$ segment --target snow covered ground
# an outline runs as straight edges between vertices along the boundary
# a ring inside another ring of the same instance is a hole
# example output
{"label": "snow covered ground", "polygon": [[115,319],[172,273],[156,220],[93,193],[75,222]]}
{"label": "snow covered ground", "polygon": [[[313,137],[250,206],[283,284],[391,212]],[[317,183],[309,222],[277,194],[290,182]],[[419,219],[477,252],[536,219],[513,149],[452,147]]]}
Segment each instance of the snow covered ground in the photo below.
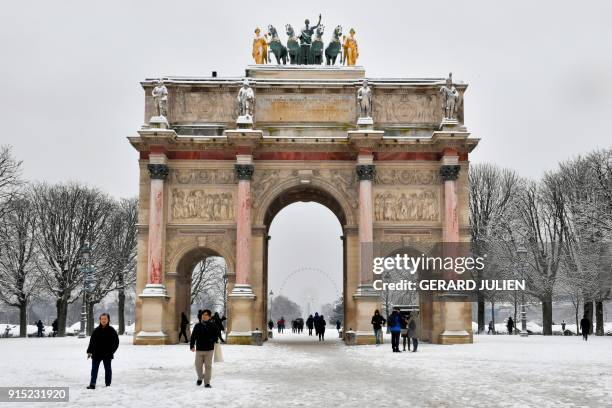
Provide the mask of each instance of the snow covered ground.
{"label": "snow covered ground", "polygon": [[[528,338],[504,335],[475,337],[475,344],[448,346],[421,344],[417,353],[392,353],[388,343],[381,346],[346,347],[339,340],[335,330],[329,330],[324,344],[305,334],[278,334],[263,346],[223,346],[225,362],[214,365],[212,389],[196,388],[193,355],[185,344],[166,346],[133,346],[131,336],[121,336],[121,344],[113,363],[114,379],[111,388],[100,387],[92,391],[84,389],[88,383],[90,363],[85,354],[88,340],[74,337],[58,338],[16,338],[0,339],[0,386],[70,386],[70,406],[97,406],[140,407],[147,406],[182,407],[199,405],[209,407],[385,407],[389,406],[434,407],[612,407],[612,337],[591,337],[587,343],[575,336],[532,336]],[[101,366],[97,385],[103,384],[103,370]],[[52,403],[47,406],[60,407],[62,403]]]}

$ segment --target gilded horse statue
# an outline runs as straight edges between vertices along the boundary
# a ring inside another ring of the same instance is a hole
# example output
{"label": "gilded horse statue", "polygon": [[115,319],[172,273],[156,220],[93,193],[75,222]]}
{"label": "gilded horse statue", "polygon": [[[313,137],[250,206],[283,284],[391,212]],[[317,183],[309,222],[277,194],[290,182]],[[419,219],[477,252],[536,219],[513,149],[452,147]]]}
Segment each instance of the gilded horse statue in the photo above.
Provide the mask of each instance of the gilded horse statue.
{"label": "gilded horse statue", "polygon": [[300,58],[300,45],[298,39],[293,28],[290,24],[286,24],[286,33],[288,37],[286,49],[290,60],[290,64],[299,64]]}
{"label": "gilded horse statue", "polygon": [[269,43],[269,47],[271,51],[274,55],[276,59],[277,64],[280,65],[282,60],[283,65],[287,63],[287,48],[282,44],[280,40],[276,28],[272,25],[268,25],[268,31],[271,37],[271,39]]}
{"label": "gilded horse statue", "polygon": [[329,43],[325,50],[326,65],[335,65],[336,60],[342,49],[342,45],[340,39],[342,35],[342,28],[339,24],[333,31],[332,39]]}

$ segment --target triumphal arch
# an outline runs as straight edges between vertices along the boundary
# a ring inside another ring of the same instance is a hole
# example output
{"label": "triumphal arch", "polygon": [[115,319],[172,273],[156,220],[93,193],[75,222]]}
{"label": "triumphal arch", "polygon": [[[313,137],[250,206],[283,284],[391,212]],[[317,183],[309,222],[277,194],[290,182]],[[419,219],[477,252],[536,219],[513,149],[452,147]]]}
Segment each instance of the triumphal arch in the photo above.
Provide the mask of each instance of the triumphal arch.
{"label": "triumphal arch", "polygon": [[[139,153],[140,193],[135,344],[176,344],[181,313],[190,311],[190,276],[195,264],[207,256],[223,256],[228,269],[228,342],[249,344],[253,330],[266,328],[268,229],[273,218],[283,207],[298,201],[315,201],[334,211],[343,228],[345,331],[354,330],[358,344],[374,342],[370,321],[373,311],[380,308],[380,294],[372,289],[373,275],[367,248],[380,242],[423,249],[434,242],[468,242],[468,156],[479,140],[470,137],[465,125],[463,96],[467,86],[450,78],[370,78],[363,67],[356,65],[281,65],[259,64],[246,67],[244,77],[165,77],[142,81],[145,94],[144,124],[130,142]],[[470,302],[443,302],[424,295],[421,299],[421,338],[436,343],[464,343],[472,341]]]}

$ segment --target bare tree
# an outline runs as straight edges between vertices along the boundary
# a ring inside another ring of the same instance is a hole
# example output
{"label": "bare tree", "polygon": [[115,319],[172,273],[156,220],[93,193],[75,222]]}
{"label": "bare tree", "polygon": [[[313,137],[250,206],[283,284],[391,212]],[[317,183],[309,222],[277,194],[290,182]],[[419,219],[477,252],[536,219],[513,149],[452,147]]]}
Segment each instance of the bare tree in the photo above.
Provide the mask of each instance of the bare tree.
{"label": "bare tree", "polygon": [[92,259],[96,268],[96,283],[93,291],[88,295],[87,316],[87,328],[89,335],[92,331],[95,323],[93,313],[94,306],[99,303],[111,292],[118,291],[119,334],[123,334],[125,330],[125,320],[124,316],[125,302],[125,291],[135,284],[136,275],[137,211],[138,203],[137,198],[121,200],[112,204],[110,216],[105,224],[99,241],[92,251]]}
{"label": "bare tree", "polygon": [[[512,237],[507,235],[513,223],[515,199],[522,185],[522,181],[513,170],[501,169],[491,164],[478,164],[470,166],[468,181],[469,185],[469,206],[470,228],[473,255],[478,258],[494,251],[492,246],[499,244],[500,239],[507,239]],[[496,294],[478,290],[477,294],[478,314],[478,332],[482,333],[485,329],[485,302],[488,298],[493,303]],[[477,282],[482,278],[476,270],[472,277]],[[505,248],[499,247],[497,249],[513,250],[514,245]]]}
{"label": "bare tree", "polygon": [[198,303],[204,307],[214,310],[224,309],[226,300],[224,299],[226,280],[226,266],[225,261],[222,257],[210,256],[197,263],[192,273],[191,294],[191,304]]}
{"label": "bare tree", "polygon": [[36,242],[41,254],[40,270],[45,289],[56,299],[56,304],[59,336],[64,336],[66,327],[67,306],[78,298],[83,281],[83,274],[80,268],[80,249],[87,240],[95,248],[100,240],[106,223],[111,213],[111,202],[106,195],[97,190],[76,183],[52,185],[43,183],[34,185],[32,189],[32,196],[37,219]]}
{"label": "bare tree", "polygon": [[7,204],[14,199],[19,192],[19,188],[23,183],[20,177],[21,175],[20,167],[22,162],[14,159],[12,155],[10,146],[0,146],[0,220],[2,220],[4,216],[11,208],[11,206]]}
{"label": "bare tree", "polygon": [[525,274],[528,292],[539,299],[542,305],[543,325],[543,335],[552,335],[552,301],[557,275],[564,255],[565,243],[565,232],[567,225],[565,202],[562,191],[563,187],[558,178],[548,173],[540,184],[529,183],[519,196],[517,207],[522,226],[519,232],[522,236],[522,240],[526,245],[528,253],[527,267]]}
{"label": "bare tree", "polygon": [[574,287],[578,286],[583,292],[585,313],[592,322],[594,301],[596,306],[596,333],[603,336],[603,301],[610,297],[610,275],[612,266],[610,260],[610,243],[612,236],[612,159],[612,149],[592,152],[591,154],[561,163],[556,176],[562,184],[567,211],[568,226],[565,232],[566,253],[565,266],[565,278],[569,280]]}
{"label": "bare tree", "polygon": [[285,296],[279,295],[274,297],[272,305],[272,317],[273,321],[278,321],[282,316],[286,321],[302,317],[302,311],[300,306],[296,303]]}
{"label": "bare tree", "polygon": [[30,199],[26,194],[19,197],[13,197],[6,205],[6,211],[0,224],[0,301],[10,306],[18,308],[20,312],[20,336],[24,338],[27,334],[27,310],[29,301],[40,291],[40,277],[37,271],[35,260],[36,254],[35,240],[36,220],[34,209]]}

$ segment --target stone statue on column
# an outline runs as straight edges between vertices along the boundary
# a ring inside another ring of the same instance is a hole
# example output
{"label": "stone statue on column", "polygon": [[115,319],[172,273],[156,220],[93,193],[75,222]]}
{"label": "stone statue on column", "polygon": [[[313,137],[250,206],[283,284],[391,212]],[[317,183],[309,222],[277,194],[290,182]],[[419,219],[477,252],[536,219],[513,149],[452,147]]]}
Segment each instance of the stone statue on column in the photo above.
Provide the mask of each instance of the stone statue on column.
{"label": "stone statue on column", "polygon": [[168,92],[166,87],[162,79],[159,79],[155,87],[152,92],[152,95],[155,101],[158,116],[167,117],[167,112]]}
{"label": "stone statue on column", "polygon": [[452,82],[452,73],[448,73],[450,74],[446,80],[446,84],[440,88],[440,93],[442,94],[444,117],[445,121],[456,121],[456,113],[459,102],[459,92],[455,87]]}
{"label": "stone statue on column", "polygon": [[357,92],[357,98],[359,109],[358,126],[369,126],[373,125],[372,112],[372,99],[373,95],[372,90],[368,85],[368,81],[364,78],[362,85]]}
{"label": "stone statue on column", "polygon": [[157,127],[165,129],[169,127],[167,118],[168,110],[167,112],[168,104],[168,91],[161,77],[152,91],[151,95],[153,96],[155,104],[157,116],[151,117],[149,122],[153,127]]}
{"label": "stone statue on column", "polygon": [[244,79],[243,84],[239,91],[237,98],[239,112],[239,116],[237,122],[240,128],[242,126],[248,125],[252,126],[253,122],[254,108],[255,97],[253,89],[250,86],[248,79]]}

